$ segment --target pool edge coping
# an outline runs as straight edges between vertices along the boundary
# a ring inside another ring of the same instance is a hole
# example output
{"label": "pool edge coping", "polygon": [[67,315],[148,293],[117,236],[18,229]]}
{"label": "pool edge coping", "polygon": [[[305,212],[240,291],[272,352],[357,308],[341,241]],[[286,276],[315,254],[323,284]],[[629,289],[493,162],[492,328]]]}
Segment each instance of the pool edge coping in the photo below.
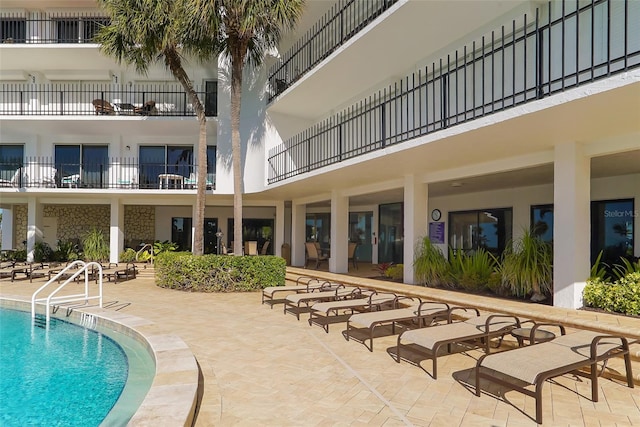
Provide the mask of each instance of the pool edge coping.
{"label": "pool edge coping", "polygon": [[[175,425],[192,426],[195,419],[199,382],[199,368],[195,357],[187,345],[179,336],[164,332],[161,326],[152,321],[137,316],[92,306],[86,307],[72,307],[70,312],[64,306],[51,316],[63,320],[72,318],[79,326],[81,313],[95,315],[100,326],[115,330],[139,341],[147,350],[155,362],[155,373],[152,383],[141,404],[127,424],[140,426],[149,425]],[[32,304],[21,297],[2,295],[0,301],[8,301],[14,303],[14,307],[30,311]]]}

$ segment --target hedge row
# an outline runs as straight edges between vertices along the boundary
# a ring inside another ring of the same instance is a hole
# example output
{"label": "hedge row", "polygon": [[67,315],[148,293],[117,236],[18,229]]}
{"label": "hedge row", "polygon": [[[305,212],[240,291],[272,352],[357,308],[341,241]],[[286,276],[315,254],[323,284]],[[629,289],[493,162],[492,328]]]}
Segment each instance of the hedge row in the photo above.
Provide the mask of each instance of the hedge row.
{"label": "hedge row", "polygon": [[259,290],[269,286],[283,286],[285,282],[286,263],[283,258],[275,256],[241,256],[211,255],[195,256],[187,252],[164,252],[155,258],[156,284],[161,287],[196,292],[230,292]]}

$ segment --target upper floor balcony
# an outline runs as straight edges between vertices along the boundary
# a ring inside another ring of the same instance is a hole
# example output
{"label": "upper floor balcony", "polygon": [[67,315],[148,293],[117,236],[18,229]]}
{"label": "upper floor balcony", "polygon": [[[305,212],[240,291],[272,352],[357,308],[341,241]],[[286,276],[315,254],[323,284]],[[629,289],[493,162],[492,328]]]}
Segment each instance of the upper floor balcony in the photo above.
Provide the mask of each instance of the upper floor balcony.
{"label": "upper floor balcony", "polygon": [[99,13],[57,12],[42,12],[38,11],[17,13],[13,12],[0,12],[0,42],[7,44],[13,43],[22,44],[65,44],[94,43],[93,38],[102,26],[109,25],[110,19]]}
{"label": "upper floor balcony", "polygon": [[[188,149],[182,150],[183,158],[176,157],[169,162],[150,159],[136,159],[125,157],[108,158],[101,155],[101,147],[84,147],[82,161],[74,160],[72,154],[74,147],[63,147],[60,158],[42,157],[29,157],[24,160],[5,158],[0,160],[0,191],[13,191],[49,189],[69,189],[73,191],[78,189],[99,190],[115,189],[120,190],[192,190],[197,188],[197,175],[198,165],[193,162],[189,156],[184,156]],[[207,190],[215,189],[216,180],[215,167],[215,149],[212,158],[208,161],[205,186]],[[149,149],[156,149],[161,147],[149,147]]]}
{"label": "upper floor balcony", "polygon": [[[0,116],[42,116],[69,116],[88,115],[111,116],[194,116],[195,112],[192,103],[180,84],[93,84],[89,83],[47,84],[36,84],[32,83],[12,84],[0,84]],[[204,101],[206,116],[217,116],[217,81],[209,81],[203,86],[194,87],[200,99]]]}
{"label": "upper floor balcony", "polygon": [[[617,75],[640,67],[640,3],[632,0],[595,0],[587,3],[579,1],[553,2],[532,16],[524,15],[485,35],[370,95],[306,129],[271,150],[268,157],[269,183],[274,183],[465,123]],[[625,109],[634,93],[627,91],[628,96],[621,94],[621,111],[612,114],[628,117],[637,114],[637,97],[632,111]],[[565,119],[575,121],[579,114],[568,113]],[[603,120],[600,127],[620,125],[613,119],[610,125]],[[575,128],[559,121],[558,129]],[[618,107],[611,103],[605,110]],[[622,128],[610,132],[623,132]]]}

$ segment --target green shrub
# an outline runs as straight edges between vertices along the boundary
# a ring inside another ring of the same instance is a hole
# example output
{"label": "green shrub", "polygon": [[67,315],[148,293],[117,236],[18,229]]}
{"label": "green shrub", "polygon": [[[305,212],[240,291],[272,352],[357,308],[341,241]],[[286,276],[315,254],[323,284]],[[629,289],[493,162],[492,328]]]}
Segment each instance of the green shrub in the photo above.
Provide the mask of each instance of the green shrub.
{"label": "green shrub", "polygon": [[416,256],[414,262],[414,268],[416,279],[428,286],[441,286],[450,283],[449,277],[450,273],[449,264],[440,249],[432,243],[428,237],[424,237],[416,249]]}
{"label": "green shrub", "polygon": [[123,263],[127,263],[134,262],[136,257],[136,252],[134,249],[130,248],[126,248],[121,254],[120,252],[119,261]]}
{"label": "green shrub", "polygon": [[391,266],[386,269],[384,275],[394,280],[398,280],[402,281],[403,279],[403,275],[404,265],[402,264],[396,264]]}
{"label": "green shrub", "polygon": [[504,251],[501,262],[500,269],[503,285],[509,289],[514,296],[523,297],[533,293],[532,299],[551,294],[553,275],[553,259],[552,246],[538,237],[532,234],[529,230],[525,230],[522,237],[514,242]]}
{"label": "green shrub", "polygon": [[494,257],[484,249],[480,248],[470,255],[466,255],[463,251],[450,249],[450,255],[449,260],[451,267],[451,275],[455,284],[463,289],[470,291],[478,291],[487,288],[496,263]]}
{"label": "green shrub", "polygon": [[77,260],[79,257],[79,249],[77,245],[74,241],[70,240],[58,240],[57,244],[57,248],[53,256],[54,260],[62,262],[73,261]]}
{"label": "green shrub", "polygon": [[48,243],[41,241],[36,241],[34,247],[34,262],[44,262],[53,260],[53,251]]}
{"label": "green shrub", "polygon": [[640,315],[640,272],[631,272],[612,283],[600,278],[593,278],[588,281],[583,293],[583,297],[585,305],[607,311],[633,315]]}
{"label": "green shrub", "polygon": [[105,237],[103,231],[94,227],[90,231],[86,233],[82,242],[85,260],[90,261],[95,261],[100,262],[109,260],[110,249]]}
{"label": "green shrub", "polygon": [[208,255],[196,256],[187,252],[164,252],[155,259],[156,282],[158,286],[173,289],[196,292],[222,292],[253,291],[267,287],[284,285],[286,268],[285,259],[275,256],[242,256]]}

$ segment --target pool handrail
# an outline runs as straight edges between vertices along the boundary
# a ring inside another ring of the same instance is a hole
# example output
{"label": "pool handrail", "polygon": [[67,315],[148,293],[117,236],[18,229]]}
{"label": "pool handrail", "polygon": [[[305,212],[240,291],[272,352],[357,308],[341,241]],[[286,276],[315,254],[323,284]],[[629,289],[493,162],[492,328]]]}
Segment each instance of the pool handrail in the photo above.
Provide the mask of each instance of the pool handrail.
{"label": "pool handrail", "polygon": [[[100,263],[94,262],[85,263],[84,261],[78,260],[71,263],[49,280],[32,294],[31,303],[31,317],[35,319],[36,303],[46,302],[46,324],[48,327],[50,320],[50,306],[52,301],[57,303],[80,301],[84,300],[85,304],[91,299],[99,299],[99,307],[103,308],[103,286],[102,267]],[[90,298],[89,294],[89,279],[88,274],[85,274],[85,289],[84,294],[78,294],[56,297],[54,296],[69,283],[74,281],[79,275],[87,271],[91,267],[97,267],[98,271],[97,282],[98,282],[99,294]],[[68,278],[45,298],[36,298],[39,293],[56,281],[68,270],[80,265],[78,271]]]}

